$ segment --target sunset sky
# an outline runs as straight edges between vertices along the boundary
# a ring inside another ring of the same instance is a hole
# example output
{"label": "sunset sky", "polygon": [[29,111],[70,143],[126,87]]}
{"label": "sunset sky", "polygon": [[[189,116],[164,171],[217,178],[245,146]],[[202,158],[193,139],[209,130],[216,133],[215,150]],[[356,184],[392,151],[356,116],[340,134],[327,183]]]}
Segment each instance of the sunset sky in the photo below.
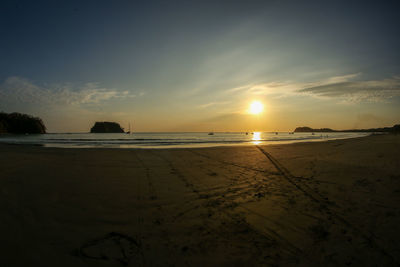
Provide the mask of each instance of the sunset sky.
{"label": "sunset sky", "polygon": [[[0,1],[0,111],[28,113],[43,118],[49,132],[87,132],[95,121],[117,121],[126,129],[131,122],[133,131],[291,131],[297,126],[326,127],[337,129],[382,127],[400,123],[400,37],[399,2],[392,1],[139,1],[14,1]],[[252,101],[262,102],[263,110],[258,115],[248,112]]]}

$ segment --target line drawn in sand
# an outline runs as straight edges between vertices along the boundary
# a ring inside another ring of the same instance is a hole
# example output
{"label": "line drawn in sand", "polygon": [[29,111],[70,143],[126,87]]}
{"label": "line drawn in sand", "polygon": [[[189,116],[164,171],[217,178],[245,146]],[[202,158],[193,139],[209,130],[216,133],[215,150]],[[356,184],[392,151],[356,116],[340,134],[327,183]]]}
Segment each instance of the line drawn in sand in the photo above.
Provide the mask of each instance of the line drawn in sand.
{"label": "line drawn in sand", "polygon": [[141,243],[134,238],[127,235],[115,232],[111,232],[104,236],[103,237],[91,240],[82,245],[80,248],[73,252],[74,255],[85,259],[108,261],[116,261],[125,266],[131,263],[135,265],[140,265],[144,263],[144,257],[141,250]]}

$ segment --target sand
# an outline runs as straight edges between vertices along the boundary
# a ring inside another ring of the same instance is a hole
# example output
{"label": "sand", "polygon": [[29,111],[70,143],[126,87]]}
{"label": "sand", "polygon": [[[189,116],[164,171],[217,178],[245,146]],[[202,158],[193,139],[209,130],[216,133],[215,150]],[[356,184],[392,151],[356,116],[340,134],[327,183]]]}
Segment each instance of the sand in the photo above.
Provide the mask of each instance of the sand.
{"label": "sand", "polygon": [[348,266],[399,266],[400,260],[400,136],[382,135],[354,139],[284,145],[151,150],[129,149],[65,149],[34,146],[0,145],[0,266],[243,266]]}

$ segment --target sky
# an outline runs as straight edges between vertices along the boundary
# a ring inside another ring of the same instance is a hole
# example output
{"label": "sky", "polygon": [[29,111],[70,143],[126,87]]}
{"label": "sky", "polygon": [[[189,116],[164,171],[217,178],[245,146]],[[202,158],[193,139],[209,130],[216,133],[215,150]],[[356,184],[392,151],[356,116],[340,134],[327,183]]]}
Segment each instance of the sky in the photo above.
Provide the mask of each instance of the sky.
{"label": "sky", "polygon": [[[389,1],[174,1],[14,1],[2,0],[0,6],[0,111],[28,113],[42,118],[49,132],[88,132],[95,121],[115,121],[127,129],[130,122],[132,131],[292,131],[299,126],[340,129],[384,127],[400,123],[400,35],[399,2]],[[249,114],[249,105],[254,101],[262,102],[264,108],[261,114]]]}

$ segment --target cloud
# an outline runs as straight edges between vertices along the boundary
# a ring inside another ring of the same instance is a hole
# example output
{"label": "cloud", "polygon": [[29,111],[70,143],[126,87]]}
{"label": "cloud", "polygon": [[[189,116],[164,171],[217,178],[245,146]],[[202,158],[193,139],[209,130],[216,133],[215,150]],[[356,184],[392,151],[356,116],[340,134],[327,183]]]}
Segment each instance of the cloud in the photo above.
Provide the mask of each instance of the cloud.
{"label": "cloud", "polygon": [[120,98],[133,97],[137,96],[127,91],[118,91],[118,90],[100,87],[98,83],[86,83],[79,86],[67,83],[63,84],[56,84],[45,86],[39,86],[28,80],[20,77],[8,77],[0,87],[0,104],[5,105],[12,104],[16,105],[57,106],[76,106],[95,105],[108,100]]}
{"label": "cloud", "polygon": [[400,95],[400,76],[388,79],[367,81],[343,81],[329,84],[325,84],[303,88],[297,92],[323,97],[334,98],[341,98],[348,102],[380,102]]}
{"label": "cloud", "polygon": [[306,95],[318,98],[324,98],[339,99],[344,102],[377,102],[384,101],[393,97],[400,96],[400,76],[380,80],[358,81],[352,81],[362,74],[358,73],[340,76],[335,76],[317,81],[305,83],[293,82],[289,81],[283,82],[272,82],[246,85],[226,90],[225,93],[230,94],[242,94],[265,95],[276,97],[285,97],[299,95]]}
{"label": "cloud", "polygon": [[230,101],[221,101],[219,102],[211,102],[199,105],[198,108],[205,109],[203,108],[208,108],[213,106],[222,105],[230,103]]}

